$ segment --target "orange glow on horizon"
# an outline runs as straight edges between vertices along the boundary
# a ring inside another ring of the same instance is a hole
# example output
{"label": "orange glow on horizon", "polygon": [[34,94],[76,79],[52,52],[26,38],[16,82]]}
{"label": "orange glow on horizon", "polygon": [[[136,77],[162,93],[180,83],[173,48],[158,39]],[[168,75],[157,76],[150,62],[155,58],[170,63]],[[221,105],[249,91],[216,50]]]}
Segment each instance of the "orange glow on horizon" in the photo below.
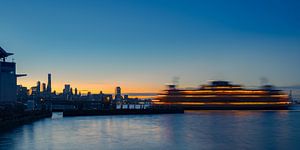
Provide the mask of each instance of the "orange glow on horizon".
{"label": "orange glow on horizon", "polygon": [[[55,91],[58,93],[62,93],[65,84],[70,84],[73,89],[73,91],[76,87],[80,93],[81,92],[83,94],[90,92],[94,94],[100,93],[101,90],[104,93],[114,93],[117,86],[120,86],[122,89],[122,93],[158,93],[158,91],[162,88],[160,87],[149,86],[142,84],[144,85],[142,85],[135,83],[128,83],[118,84],[114,83],[110,84],[105,84],[85,83],[74,82],[70,83],[62,83],[52,82],[52,92]],[[37,82],[38,81],[24,80],[18,80],[18,85],[21,85],[28,88],[29,89],[32,87],[36,86]]]}

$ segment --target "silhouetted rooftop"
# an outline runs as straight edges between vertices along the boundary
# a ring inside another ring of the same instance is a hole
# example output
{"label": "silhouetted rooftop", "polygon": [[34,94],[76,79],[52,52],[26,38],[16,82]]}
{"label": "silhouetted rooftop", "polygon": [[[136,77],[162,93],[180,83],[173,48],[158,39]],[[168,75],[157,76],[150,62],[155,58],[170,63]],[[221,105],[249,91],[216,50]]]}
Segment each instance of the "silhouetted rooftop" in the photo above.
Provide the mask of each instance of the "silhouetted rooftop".
{"label": "silhouetted rooftop", "polygon": [[13,53],[7,53],[1,46],[0,48],[0,58],[5,58],[11,55],[13,55]]}

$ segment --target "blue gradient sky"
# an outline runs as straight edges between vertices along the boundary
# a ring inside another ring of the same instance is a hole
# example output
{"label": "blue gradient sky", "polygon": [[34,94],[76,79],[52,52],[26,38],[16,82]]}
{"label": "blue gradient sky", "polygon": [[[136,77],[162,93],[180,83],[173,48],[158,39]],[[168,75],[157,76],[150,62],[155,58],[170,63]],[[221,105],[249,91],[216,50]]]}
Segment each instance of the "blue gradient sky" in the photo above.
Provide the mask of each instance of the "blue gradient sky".
{"label": "blue gradient sky", "polygon": [[33,86],[37,80],[46,81],[48,71],[53,74],[54,87],[59,91],[66,82],[83,89],[97,91],[101,89],[108,92],[113,91],[113,87],[119,85],[129,92],[159,91],[163,88],[164,83],[171,82],[174,76],[180,77],[180,85],[185,87],[196,86],[210,80],[223,79],[246,85],[259,85],[261,77],[267,77],[271,83],[280,86],[300,85],[300,1],[283,0],[262,0],[240,1],[209,0],[205,1],[163,0],[159,1],[155,0],[103,0],[99,1],[93,0],[28,0],[24,1],[6,0],[0,0],[0,46],[9,51],[15,53],[14,58],[17,63],[18,73],[27,73],[28,77],[19,79],[19,83],[28,86]]}

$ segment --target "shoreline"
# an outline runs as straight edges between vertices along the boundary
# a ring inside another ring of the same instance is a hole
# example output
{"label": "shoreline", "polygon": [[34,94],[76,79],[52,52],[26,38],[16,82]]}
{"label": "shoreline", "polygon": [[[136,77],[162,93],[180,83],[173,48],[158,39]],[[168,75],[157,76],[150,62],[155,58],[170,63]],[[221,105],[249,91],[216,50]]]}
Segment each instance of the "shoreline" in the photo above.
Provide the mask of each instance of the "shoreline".
{"label": "shoreline", "polygon": [[161,114],[183,114],[184,112],[184,110],[183,109],[175,108],[172,109],[123,109],[105,110],[71,110],[63,111],[63,117],[83,116],[97,116],[114,115],[142,115]]}
{"label": "shoreline", "polygon": [[9,116],[4,118],[0,118],[0,131],[11,129],[16,127],[19,126],[36,121],[41,119],[50,117],[52,116],[52,112],[50,111],[33,111],[29,112],[25,112],[25,114],[14,114],[13,116]]}

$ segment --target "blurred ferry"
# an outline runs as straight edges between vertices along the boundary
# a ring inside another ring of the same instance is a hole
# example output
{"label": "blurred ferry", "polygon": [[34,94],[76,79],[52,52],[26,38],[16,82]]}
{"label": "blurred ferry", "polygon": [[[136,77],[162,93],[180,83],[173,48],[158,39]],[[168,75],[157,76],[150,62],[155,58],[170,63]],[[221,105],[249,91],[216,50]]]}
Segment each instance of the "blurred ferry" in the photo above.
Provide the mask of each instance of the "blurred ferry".
{"label": "blurred ferry", "polygon": [[272,86],[268,85],[261,87],[261,89],[246,89],[239,85],[234,85],[227,81],[213,81],[208,85],[204,85],[197,89],[192,90],[178,89],[177,90],[176,85],[169,85],[167,90],[165,90],[158,95],[152,102],[155,104],[164,105],[176,105],[181,106],[185,109],[248,109],[287,109],[292,104],[289,99],[289,96],[285,93],[283,91],[274,89]]}

